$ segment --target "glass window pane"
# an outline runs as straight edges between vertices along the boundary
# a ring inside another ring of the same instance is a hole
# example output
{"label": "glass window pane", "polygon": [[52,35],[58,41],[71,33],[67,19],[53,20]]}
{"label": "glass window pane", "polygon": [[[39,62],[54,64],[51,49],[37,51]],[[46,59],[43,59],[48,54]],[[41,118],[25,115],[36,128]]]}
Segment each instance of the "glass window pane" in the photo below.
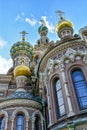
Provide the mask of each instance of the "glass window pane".
{"label": "glass window pane", "polygon": [[63,97],[58,99],[58,104],[59,106],[63,104],[64,104],[64,102]]}
{"label": "glass window pane", "polygon": [[61,116],[65,114],[65,106],[63,104],[62,107],[61,105],[59,109],[60,113]]}
{"label": "glass window pane", "polygon": [[76,92],[80,106],[82,109],[85,108],[87,108],[87,88],[86,83],[84,77],[84,76],[81,70],[77,70],[72,72],[72,77],[74,84]]}
{"label": "glass window pane", "polygon": [[58,98],[62,97],[62,90],[61,90],[57,92],[57,96]]}
{"label": "glass window pane", "polygon": [[17,116],[17,117],[16,130],[24,130],[24,116],[20,114]]}
{"label": "glass window pane", "polygon": [[5,122],[5,118],[3,116],[0,120],[0,130],[4,130]]}
{"label": "glass window pane", "polygon": [[58,115],[61,116],[65,115],[65,108],[63,95],[62,90],[60,79],[56,79],[58,80],[55,80],[55,84],[54,82],[56,95],[55,98],[56,96],[56,101],[58,110],[57,111],[59,112]]}
{"label": "glass window pane", "polygon": [[56,90],[59,90],[61,87],[59,78],[56,83]]}

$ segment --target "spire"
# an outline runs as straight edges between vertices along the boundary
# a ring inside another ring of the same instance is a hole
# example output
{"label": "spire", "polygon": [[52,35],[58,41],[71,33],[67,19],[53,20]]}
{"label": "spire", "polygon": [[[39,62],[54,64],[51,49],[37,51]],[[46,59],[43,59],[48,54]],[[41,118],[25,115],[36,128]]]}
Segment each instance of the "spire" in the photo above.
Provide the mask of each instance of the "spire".
{"label": "spire", "polygon": [[28,34],[26,31],[23,31],[19,33],[22,35],[22,41],[25,41],[25,35]]}

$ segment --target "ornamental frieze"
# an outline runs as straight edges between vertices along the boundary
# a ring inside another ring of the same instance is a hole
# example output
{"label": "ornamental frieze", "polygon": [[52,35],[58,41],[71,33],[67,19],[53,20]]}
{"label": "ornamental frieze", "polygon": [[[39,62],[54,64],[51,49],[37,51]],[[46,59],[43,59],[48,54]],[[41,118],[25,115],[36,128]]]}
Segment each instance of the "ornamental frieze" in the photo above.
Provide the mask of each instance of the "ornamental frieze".
{"label": "ornamental frieze", "polygon": [[13,99],[15,100],[8,100],[0,103],[0,109],[9,107],[13,106],[17,107],[15,106],[27,106],[32,108],[41,109],[42,109],[42,107],[40,103],[32,100],[22,99],[15,99],[17,100]]}
{"label": "ornamental frieze", "polygon": [[80,52],[78,51],[83,52],[87,49],[87,44],[85,42],[79,41],[73,41],[75,42],[70,43],[72,42],[67,42],[63,44],[59,45],[57,45],[51,50],[47,53],[45,55],[42,59],[40,64],[40,68],[39,71],[43,72],[45,67],[46,67],[46,65],[48,61],[48,59],[61,59],[65,54],[68,48],[70,48],[74,50],[75,51],[76,51]]}

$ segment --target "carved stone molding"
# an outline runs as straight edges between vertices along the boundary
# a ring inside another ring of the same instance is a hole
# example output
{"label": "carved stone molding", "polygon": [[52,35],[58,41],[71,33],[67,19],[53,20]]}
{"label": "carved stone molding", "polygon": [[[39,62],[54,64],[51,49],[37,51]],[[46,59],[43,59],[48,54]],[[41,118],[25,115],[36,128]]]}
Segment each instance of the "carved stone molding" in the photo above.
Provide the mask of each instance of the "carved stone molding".
{"label": "carved stone molding", "polygon": [[[85,46],[86,48],[87,46],[85,43],[86,42],[84,42],[80,40],[75,40],[73,41],[68,42],[58,45],[57,45],[44,56],[40,64],[40,69],[38,69],[42,72],[43,72],[45,67],[46,67],[47,61],[50,59],[52,59],[52,57],[59,54],[64,51],[65,51],[69,48],[72,48],[74,51],[74,49],[77,45],[78,49],[78,52],[81,52],[79,48],[84,46],[85,52],[86,50]],[[63,56],[62,54],[61,59]],[[82,51],[83,53],[83,50]],[[77,51],[76,50],[76,52],[77,52]],[[64,53],[64,55],[65,55],[65,54]]]}
{"label": "carved stone molding", "polygon": [[5,119],[5,130],[7,130],[8,118],[8,113],[6,111],[2,110],[0,112],[0,116],[4,115]]}
{"label": "carved stone molding", "polygon": [[0,109],[8,107],[19,106],[26,106],[34,108],[38,109],[36,108],[41,109],[42,108],[41,104],[38,102],[32,100],[22,99],[12,99],[14,100],[9,100],[1,102],[0,105]]}

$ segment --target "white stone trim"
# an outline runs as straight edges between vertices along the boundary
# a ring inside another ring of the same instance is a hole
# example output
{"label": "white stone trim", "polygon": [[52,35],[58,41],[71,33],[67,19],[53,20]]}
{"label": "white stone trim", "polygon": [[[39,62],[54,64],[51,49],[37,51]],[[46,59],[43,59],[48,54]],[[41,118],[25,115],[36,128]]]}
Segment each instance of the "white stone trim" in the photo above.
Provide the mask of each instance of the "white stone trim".
{"label": "white stone trim", "polygon": [[28,130],[28,125],[29,119],[30,117],[28,112],[25,108],[21,107],[18,107],[17,109],[13,111],[11,118],[12,119],[12,123],[11,130],[14,130],[14,124],[15,118],[17,114],[17,113],[22,112],[24,113],[26,121],[26,125],[24,126],[26,126],[26,130]]}

